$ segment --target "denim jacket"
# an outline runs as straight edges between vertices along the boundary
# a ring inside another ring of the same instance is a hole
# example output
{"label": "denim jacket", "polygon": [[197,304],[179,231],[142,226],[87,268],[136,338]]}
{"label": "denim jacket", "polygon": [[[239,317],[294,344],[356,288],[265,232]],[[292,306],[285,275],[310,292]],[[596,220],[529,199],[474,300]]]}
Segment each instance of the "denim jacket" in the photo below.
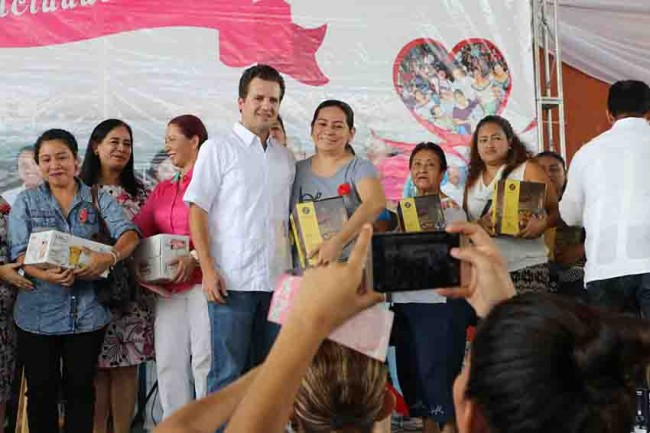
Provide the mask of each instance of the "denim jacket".
{"label": "denim jacket", "polygon": [[[70,288],[31,277],[34,284],[33,290],[20,290],[14,308],[14,318],[18,327],[28,332],[39,334],[57,335],[90,332],[101,328],[108,324],[110,317],[109,310],[97,301],[94,281],[76,280]],[[92,203],[91,189],[77,179],[79,187],[78,191],[72,202],[68,218],[64,217],[55,198],[51,193],[47,182],[38,187],[21,192],[14,203],[9,216],[9,234],[10,256],[13,261],[25,253],[31,233],[46,230],[56,230],[89,239],[101,229],[98,214]],[[122,207],[108,193],[100,192],[98,196],[99,208],[111,234],[116,239],[129,230],[138,231],[137,227],[129,221]]]}

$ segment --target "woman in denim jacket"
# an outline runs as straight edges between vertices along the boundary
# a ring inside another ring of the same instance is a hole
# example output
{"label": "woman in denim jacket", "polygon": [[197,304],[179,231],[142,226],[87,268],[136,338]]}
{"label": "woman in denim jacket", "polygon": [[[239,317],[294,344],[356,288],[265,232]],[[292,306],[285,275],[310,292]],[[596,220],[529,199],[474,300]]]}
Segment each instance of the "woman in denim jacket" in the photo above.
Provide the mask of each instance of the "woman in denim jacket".
{"label": "woman in denim jacket", "polygon": [[[24,266],[25,273],[33,282],[33,289],[19,291],[13,312],[18,336],[18,355],[24,367],[29,391],[28,418],[31,433],[58,432],[58,390],[62,389],[65,402],[65,432],[70,433],[88,433],[92,432],[94,395],[93,380],[96,370],[97,359],[105,330],[110,318],[109,310],[99,303],[96,296],[94,280],[120,260],[130,255],[139,242],[138,230],[126,217],[122,208],[107,194],[98,194],[98,206],[110,233],[117,241],[110,253],[90,253],[90,262],[81,269],[50,268],[46,270],[33,266]],[[40,231],[55,230],[88,239],[100,231],[100,216],[94,206],[90,188],[74,177],[78,169],[76,140],[68,131],[53,129],[41,134],[35,145],[35,158],[45,181],[39,187],[22,192],[17,198],[9,217],[11,259],[23,262],[31,233]]]}

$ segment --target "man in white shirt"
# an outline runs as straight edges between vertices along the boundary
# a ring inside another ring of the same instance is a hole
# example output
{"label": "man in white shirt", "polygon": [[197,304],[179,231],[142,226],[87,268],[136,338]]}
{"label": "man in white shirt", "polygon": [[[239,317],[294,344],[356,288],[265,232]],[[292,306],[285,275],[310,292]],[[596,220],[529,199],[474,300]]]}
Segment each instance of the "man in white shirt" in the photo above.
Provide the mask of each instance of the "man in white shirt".
{"label": "man in white shirt", "polygon": [[650,125],[647,119],[650,114],[650,87],[641,81],[619,81],[610,87],[607,105],[607,115],[613,127],[582,147],[574,156],[568,174],[568,182],[560,204],[561,217],[569,226],[583,226],[586,230],[586,255],[585,280],[590,299],[594,304],[619,311],[634,312],[650,320]]}
{"label": "man in white shirt", "polygon": [[238,103],[241,117],[228,135],[207,141],[201,146],[191,182],[184,197],[185,201],[190,204],[190,229],[203,274],[203,289],[208,300],[212,331],[213,358],[208,378],[208,392],[214,392],[226,386],[265,358],[277,334],[279,327],[267,321],[271,297],[277,277],[291,266],[288,236],[289,201],[295,170],[295,162],[289,151],[269,136],[270,129],[277,120],[278,111],[285,89],[284,80],[276,70],[266,65],[257,65],[245,70],[240,80]]}

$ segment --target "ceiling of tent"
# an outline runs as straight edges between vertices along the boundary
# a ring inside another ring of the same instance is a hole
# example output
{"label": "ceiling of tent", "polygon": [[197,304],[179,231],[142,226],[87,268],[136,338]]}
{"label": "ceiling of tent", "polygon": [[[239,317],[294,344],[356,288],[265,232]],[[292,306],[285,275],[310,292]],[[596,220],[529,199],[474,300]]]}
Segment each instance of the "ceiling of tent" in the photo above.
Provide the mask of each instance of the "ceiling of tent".
{"label": "ceiling of tent", "polygon": [[561,55],[563,61],[593,77],[609,83],[624,79],[638,79],[650,84],[650,0],[559,0],[559,24]]}

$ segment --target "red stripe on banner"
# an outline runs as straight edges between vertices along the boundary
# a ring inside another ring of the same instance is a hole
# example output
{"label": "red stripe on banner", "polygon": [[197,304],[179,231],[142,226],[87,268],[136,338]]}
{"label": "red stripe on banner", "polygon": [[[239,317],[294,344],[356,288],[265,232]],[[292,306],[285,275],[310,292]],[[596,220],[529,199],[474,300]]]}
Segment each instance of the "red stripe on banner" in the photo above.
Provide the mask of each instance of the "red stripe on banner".
{"label": "red stripe on banner", "polygon": [[207,28],[218,30],[220,43],[220,60],[228,66],[243,67],[256,63],[266,63],[308,85],[321,86],[329,81],[317,64],[315,54],[321,45],[327,29],[326,25],[312,29],[305,29],[293,23],[289,4],[281,0],[263,0],[256,2],[249,0],[193,0],[189,2],[170,0],[0,0],[0,47],[20,48],[55,45],[97,38],[103,36],[135,30],[177,26]]}

